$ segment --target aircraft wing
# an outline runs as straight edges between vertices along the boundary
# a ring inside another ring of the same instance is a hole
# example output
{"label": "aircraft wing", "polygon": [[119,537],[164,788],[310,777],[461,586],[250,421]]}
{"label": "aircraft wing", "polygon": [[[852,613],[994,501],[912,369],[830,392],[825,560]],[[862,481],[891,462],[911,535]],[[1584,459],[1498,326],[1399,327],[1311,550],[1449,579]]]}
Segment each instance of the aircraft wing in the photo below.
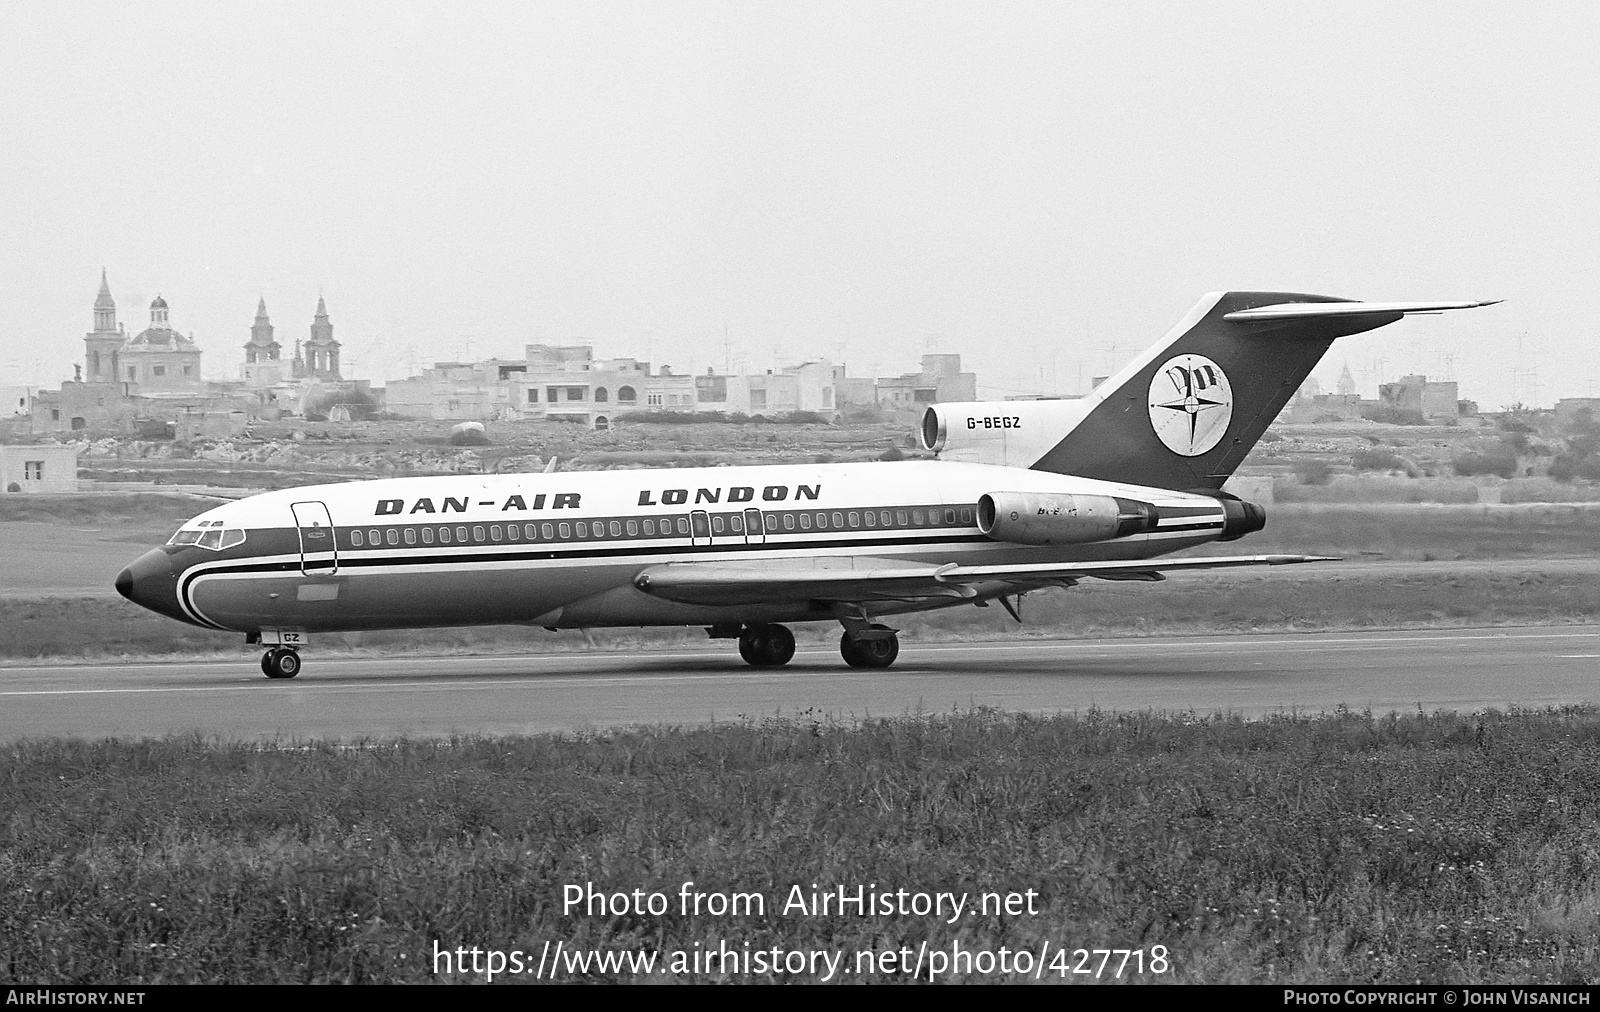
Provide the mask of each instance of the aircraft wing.
{"label": "aircraft wing", "polygon": [[858,569],[776,569],[717,563],[674,563],[648,568],[637,575],[633,583],[639,590],[674,602],[709,605],[792,602],[809,600],[851,602],[878,600],[970,599],[1058,584],[1070,585],[1083,578],[1153,582],[1164,579],[1163,572],[1187,570],[1334,561],[1331,557],[1292,555],[1243,556],[1005,565],[921,565]]}

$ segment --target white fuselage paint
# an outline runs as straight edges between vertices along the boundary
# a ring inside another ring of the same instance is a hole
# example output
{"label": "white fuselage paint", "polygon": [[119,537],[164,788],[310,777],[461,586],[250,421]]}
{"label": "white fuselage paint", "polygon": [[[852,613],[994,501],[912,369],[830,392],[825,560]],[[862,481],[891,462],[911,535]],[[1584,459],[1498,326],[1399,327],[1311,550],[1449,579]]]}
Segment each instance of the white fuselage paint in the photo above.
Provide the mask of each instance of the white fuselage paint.
{"label": "white fuselage paint", "polygon": [[[1009,467],[941,461],[894,462],[402,478],[304,487],[267,493],[217,507],[187,522],[184,531],[220,525],[245,532],[244,542],[221,552],[185,547],[172,556],[183,614],[203,625],[239,631],[291,629],[309,632],[520,622],[561,627],[823,620],[833,616],[811,602],[743,607],[690,606],[657,599],[636,589],[632,581],[643,569],[668,563],[725,563],[783,569],[942,564],[1007,564],[1145,559],[1212,540],[1221,534],[1223,511],[1215,498]],[[1089,544],[1037,548],[994,541],[980,535],[971,511],[982,494],[1013,491],[1115,496],[1151,503],[1164,515],[1155,531]],[[297,519],[320,514],[295,506],[309,503],[325,506],[337,541],[334,553],[303,552]],[[882,614],[965,602],[924,601],[874,606]],[[704,510],[707,536],[682,531],[680,521]],[[759,537],[731,526],[759,509]],[[580,540],[576,525],[603,523]],[[866,525],[868,512],[892,522]],[[658,533],[642,534],[647,519]],[[709,530],[720,514],[722,530]]]}

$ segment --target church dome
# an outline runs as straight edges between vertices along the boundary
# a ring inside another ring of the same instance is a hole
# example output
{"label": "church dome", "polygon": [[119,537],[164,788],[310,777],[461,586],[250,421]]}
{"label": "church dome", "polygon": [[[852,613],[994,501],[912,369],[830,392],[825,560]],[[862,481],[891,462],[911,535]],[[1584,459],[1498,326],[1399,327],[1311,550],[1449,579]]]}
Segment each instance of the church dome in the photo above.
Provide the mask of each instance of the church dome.
{"label": "church dome", "polygon": [[168,303],[159,294],[151,303],[151,325],[128,341],[126,348],[131,351],[158,348],[180,351],[195,350],[194,342],[172,328],[169,323]]}
{"label": "church dome", "polygon": [[153,326],[140,332],[128,341],[128,348],[149,347],[159,347],[177,350],[192,350],[196,344],[188,337],[168,327],[160,326]]}

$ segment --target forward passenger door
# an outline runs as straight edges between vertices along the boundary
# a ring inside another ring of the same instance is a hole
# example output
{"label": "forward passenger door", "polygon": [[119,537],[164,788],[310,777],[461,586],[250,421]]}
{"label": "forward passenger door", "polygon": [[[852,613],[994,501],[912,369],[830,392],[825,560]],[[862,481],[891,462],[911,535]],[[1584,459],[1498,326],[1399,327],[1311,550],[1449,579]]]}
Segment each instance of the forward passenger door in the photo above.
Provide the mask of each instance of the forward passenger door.
{"label": "forward passenger door", "polygon": [[307,575],[331,575],[337,571],[337,553],[334,530],[329,512],[325,504],[321,502],[292,503],[291,508],[298,530],[302,563],[302,572]]}

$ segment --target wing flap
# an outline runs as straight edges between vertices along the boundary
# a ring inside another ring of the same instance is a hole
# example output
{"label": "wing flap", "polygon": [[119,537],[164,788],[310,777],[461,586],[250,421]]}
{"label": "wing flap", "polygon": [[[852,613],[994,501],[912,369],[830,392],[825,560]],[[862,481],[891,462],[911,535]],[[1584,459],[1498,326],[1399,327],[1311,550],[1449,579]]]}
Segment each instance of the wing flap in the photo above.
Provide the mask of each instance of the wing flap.
{"label": "wing flap", "polygon": [[1088,578],[1115,580],[1159,580],[1163,572],[1332,561],[1330,557],[1294,555],[1257,555],[1128,561],[1001,565],[959,565],[889,567],[865,570],[776,570],[724,564],[676,563],[648,568],[637,575],[633,583],[640,591],[680,603],[714,605],[811,601],[929,600],[934,598],[969,599],[1011,584],[1042,586]]}

